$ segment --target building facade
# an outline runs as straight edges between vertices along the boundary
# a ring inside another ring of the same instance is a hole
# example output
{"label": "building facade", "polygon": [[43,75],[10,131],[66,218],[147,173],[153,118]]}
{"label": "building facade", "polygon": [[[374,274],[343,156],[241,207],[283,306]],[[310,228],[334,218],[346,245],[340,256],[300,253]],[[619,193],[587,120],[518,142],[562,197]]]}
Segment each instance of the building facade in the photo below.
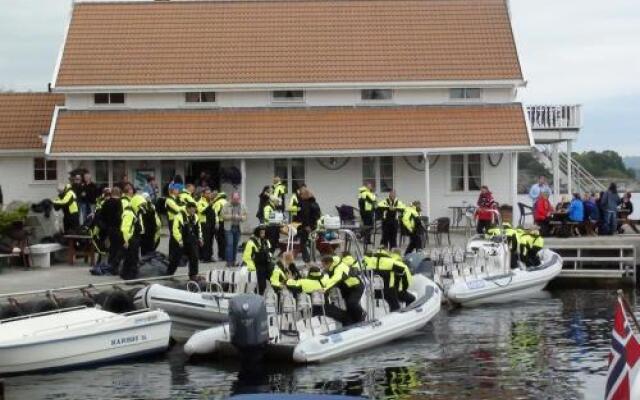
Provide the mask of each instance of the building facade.
{"label": "building facade", "polygon": [[356,204],[357,188],[370,180],[381,197],[393,187],[403,201],[422,200],[424,212],[432,217],[450,216],[449,206],[475,203],[481,185],[488,185],[499,203],[512,205],[516,198],[517,153],[531,150],[532,136],[522,105],[516,101],[518,91],[524,84],[506,0],[449,1],[359,0],[270,1],[221,1],[75,2],[53,80],[52,91],[64,96],[64,105],[56,106],[47,138],[46,159],[58,162],[61,180],[66,172],[81,166],[91,171],[98,183],[113,185],[125,176],[140,185],[146,176],[153,175],[164,185],[177,173],[195,182],[203,171],[210,175],[210,186],[241,192],[252,216],[256,214],[259,192],[277,175],[285,179],[290,192],[303,181],[312,189],[325,213],[335,213],[334,205]]}

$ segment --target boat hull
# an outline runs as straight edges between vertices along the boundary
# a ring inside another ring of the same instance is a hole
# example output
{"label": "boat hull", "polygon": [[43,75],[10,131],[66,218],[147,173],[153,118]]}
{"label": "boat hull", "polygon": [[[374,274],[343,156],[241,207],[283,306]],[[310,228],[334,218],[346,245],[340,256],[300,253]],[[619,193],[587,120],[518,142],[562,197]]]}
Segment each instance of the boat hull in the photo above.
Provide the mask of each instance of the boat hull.
{"label": "boat hull", "polygon": [[[418,300],[412,306],[400,311],[387,314],[371,321],[331,331],[324,334],[310,335],[297,342],[285,344],[281,343],[275,344],[270,343],[265,346],[264,352],[266,357],[277,355],[291,361],[302,363],[322,362],[372,348],[384,343],[400,338],[423,327],[440,311],[442,294],[438,287],[429,279],[421,275],[416,275],[412,287],[417,288]],[[230,342],[228,323],[194,334],[185,345],[184,350],[187,355],[202,355],[216,353],[222,355],[236,355],[239,351],[232,346]]]}
{"label": "boat hull", "polygon": [[541,250],[543,267],[535,270],[528,270],[516,269],[501,277],[468,277],[464,279],[458,279],[446,287],[445,294],[450,301],[463,306],[474,306],[491,303],[502,303],[527,298],[543,290],[552,279],[559,275],[562,269],[562,260],[560,256],[548,250]]}
{"label": "boat hull", "polygon": [[[20,339],[0,342],[0,374],[14,374],[47,370],[76,368],[83,365],[105,363],[166,351],[169,345],[170,320],[167,314],[161,311],[147,311],[109,318],[82,322],[66,328],[62,325],[57,325],[43,332]],[[10,322],[0,325],[0,337],[4,329],[14,329]],[[43,326],[50,322],[43,320]]]}
{"label": "boat hull", "polygon": [[178,342],[185,342],[193,333],[227,321],[228,317],[228,295],[217,295],[210,293],[189,292],[185,290],[175,289],[158,284],[154,284],[140,290],[133,299],[138,310],[146,308],[163,310],[170,316],[172,323],[171,337]]}

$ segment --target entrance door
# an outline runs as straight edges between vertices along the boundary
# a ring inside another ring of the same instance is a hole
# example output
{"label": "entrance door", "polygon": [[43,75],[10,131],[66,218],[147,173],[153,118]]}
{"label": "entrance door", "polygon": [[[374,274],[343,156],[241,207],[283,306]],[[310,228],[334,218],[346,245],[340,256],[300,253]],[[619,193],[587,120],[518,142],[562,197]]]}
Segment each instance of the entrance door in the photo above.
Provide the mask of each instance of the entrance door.
{"label": "entrance door", "polygon": [[207,160],[208,161],[196,161],[188,162],[186,166],[186,183],[192,183],[198,186],[201,184],[201,180],[204,180],[211,189],[219,189],[220,185],[220,162]]}

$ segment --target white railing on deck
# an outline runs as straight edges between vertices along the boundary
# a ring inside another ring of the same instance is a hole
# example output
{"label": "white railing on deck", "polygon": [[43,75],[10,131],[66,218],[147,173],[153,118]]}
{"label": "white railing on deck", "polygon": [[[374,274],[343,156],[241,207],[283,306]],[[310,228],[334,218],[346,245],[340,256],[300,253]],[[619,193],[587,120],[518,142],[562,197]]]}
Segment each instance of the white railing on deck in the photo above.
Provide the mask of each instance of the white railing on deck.
{"label": "white railing on deck", "polygon": [[582,124],[581,117],[581,105],[532,105],[527,107],[528,116],[533,130],[539,129],[544,130],[573,129],[580,129]]}

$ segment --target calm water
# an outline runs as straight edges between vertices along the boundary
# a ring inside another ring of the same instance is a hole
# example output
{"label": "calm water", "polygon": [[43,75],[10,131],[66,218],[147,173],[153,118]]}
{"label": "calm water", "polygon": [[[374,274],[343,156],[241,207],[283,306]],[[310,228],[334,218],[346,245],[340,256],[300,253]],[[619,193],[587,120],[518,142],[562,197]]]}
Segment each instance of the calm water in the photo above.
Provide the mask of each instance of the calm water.
{"label": "calm water", "polygon": [[6,399],[216,399],[242,393],[271,392],[297,392],[358,395],[372,398],[411,399],[602,399],[615,292],[611,290],[565,290],[541,294],[538,298],[513,305],[444,311],[423,331],[409,338],[347,359],[326,364],[295,368],[285,365],[252,366],[248,368],[239,364],[209,362],[193,364],[185,361],[181,348],[175,346],[167,355],[141,363],[104,367],[91,370],[8,378],[6,382]]}

